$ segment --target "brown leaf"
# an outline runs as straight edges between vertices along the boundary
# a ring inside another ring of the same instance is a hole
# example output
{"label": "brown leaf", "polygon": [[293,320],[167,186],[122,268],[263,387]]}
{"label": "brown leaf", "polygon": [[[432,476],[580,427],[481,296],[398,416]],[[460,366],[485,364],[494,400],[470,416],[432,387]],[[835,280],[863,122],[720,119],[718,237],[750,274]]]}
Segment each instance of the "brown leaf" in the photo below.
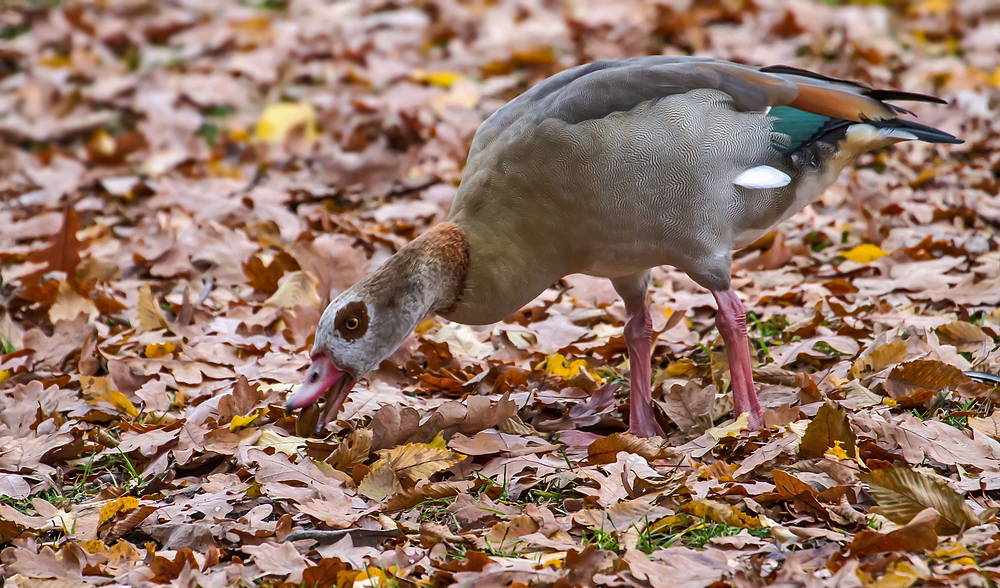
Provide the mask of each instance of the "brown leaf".
{"label": "brown leaf", "polygon": [[399,492],[391,496],[386,503],[385,510],[388,512],[410,508],[419,504],[424,501],[449,497],[468,491],[476,484],[472,481],[447,481],[445,482],[420,482],[413,488]]}
{"label": "brown leaf", "polygon": [[289,309],[293,309],[298,306],[319,306],[322,301],[318,290],[319,280],[308,271],[296,271],[285,274],[280,280],[276,291],[268,299],[263,302],[263,306]]}
{"label": "brown leaf", "polygon": [[964,397],[977,398],[988,396],[990,392],[988,388],[976,382],[964,374],[956,367],[934,360],[914,360],[897,366],[891,371],[888,378],[884,384],[885,391],[893,398],[912,396],[914,392],[920,389],[926,389],[936,391],[946,389],[954,391]]}
{"label": "brown leaf", "polygon": [[71,205],[63,210],[63,221],[60,229],[53,237],[49,246],[43,249],[29,253],[27,260],[34,263],[44,263],[46,267],[38,274],[56,271],[60,271],[66,274],[68,282],[74,282],[76,277],[76,269],[81,259],[80,252],[82,244],[77,237],[80,226],[76,211]]}
{"label": "brown leaf", "polygon": [[984,341],[990,338],[979,326],[963,321],[955,321],[941,326],[936,330],[941,342],[946,344],[953,345],[957,348],[959,352],[970,352],[974,351],[980,347]]}
{"label": "brown leaf", "polygon": [[663,396],[663,400],[659,403],[669,417],[682,431],[686,432],[699,427],[702,431],[712,426],[712,411],[716,398],[716,390],[709,386],[703,387],[690,380],[686,385],[674,384]]}
{"label": "brown leaf", "polygon": [[889,366],[905,360],[907,352],[905,341],[897,341],[865,350],[853,364],[848,372],[848,378],[856,379],[866,375],[877,373]]}
{"label": "brown leaf", "polygon": [[588,460],[594,464],[608,464],[616,462],[618,452],[625,452],[640,455],[646,459],[651,460],[673,456],[675,452],[671,449],[657,445],[649,439],[641,438],[629,433],[615,433],[608,436],[594,441],[588,447]]}
{"label": "brown leaf", "polygon": [[271,295],[278,289],[280,280],[286,273],[300,270],[298,262],[284,250],[272,255],[256,254],[241,264],[243,272],[247,279],[249,284],[255,291]]}
{"label": "brown leaf", "polygon": [[466,458],[446,448],[430,444],[410,443],[392,449],[379,451],[381,458],[373,464],[368,474],[362,481],[358,488],[358,493],[375,500],[382,500],[400,490],[400,483],[405,480],[411,483],[427,479],[436,472],[446,469]]}
{"label": "brown leaf", "polygon": [[972,417],[968,417],[968,426],[973,429],[977,430],[995,439],[1000,440],[1000,409],[995,409],[993,413],[988,417],[984,418]]}
{"label": "brown leaf", "polygon": [[798,454],[800,458],[809,459],[822,457],[828,449],[834,447],[837,441],[841,441],[841,446],[849,456],[856,456],[855,441],[855,436],[848,422],[846,409],[831,401],[827,401],[819,410],[808,426],[801,440]]}
{"label": "brown leaf", "polygon": [[940,515],[936,528],[938,534],[947,535],[956,534],[969,527],[982,524],[978,517],[965,502],[963,496],[942,481],[910,469],[894,468],[871,471],[858,476],[865,482],[869,484],[871,493],[885,516],[894,522],[901,524],[909,523],[917,514],[928,508],[934,508]]}
{"label": "brown leaf", "polygon": [[357,465],[364,463],[367,459],[372,448],[373,434],[370,429],[355,429],[338,445],[336,450],[324,461],[332,464],[334,468],[348,473]]}
{"label": "brown leaf", "polygon": [[672,513],[670,509],[655,505],[647,498],[620,501],[606,509],[588,509],[575,513],[572,519],[577,523],[600,529],[624,531],[641,522],[645,525],[654,522],[660,518]]}
{"label": "brown leaf", "polygon": [[849,547],[851,556],[860,558],[875,553],[906,551],[927,551],[932,550],[938,545],[938,538],[935,529],[940,515],[932,507],[917,512],[905,526],[887,534],[881,534],[875,531],[866,530],[857,534]]}

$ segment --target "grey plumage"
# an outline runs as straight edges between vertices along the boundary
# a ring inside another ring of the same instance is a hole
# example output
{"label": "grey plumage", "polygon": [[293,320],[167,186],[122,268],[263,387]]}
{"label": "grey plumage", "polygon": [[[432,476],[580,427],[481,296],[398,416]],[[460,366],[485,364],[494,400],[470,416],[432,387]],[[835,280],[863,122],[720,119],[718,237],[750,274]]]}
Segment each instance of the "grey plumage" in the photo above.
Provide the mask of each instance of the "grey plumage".
{"label": "grey plumage", "polygon": [[[891,107],[866,95],[867,87],[824,77],[808,77],[791,67],[788,73],[762,73],[755,68],[710,59],[656,56],[588,64],[557,74],[519,96],[484,122],[474,139],[462,184],[449,218],[469,234],[471,262],[460,302],[446,317],[465,323],[489,323],[506,317],[564,274],[581,273],[614,278],[633,274],[657,265],[672,265],[690,274],[698,283],[712,290],[728,289],[732,249],[747,245],[817,197],[858,153],[899,139],[874,136],[865,145],[845,145],[845,131],[822,137],[785,154],[778,147],[791,139],[775,130],[768,106],[792,106],[805,99],[797,83],[809,86],[808,102],[815,103],[817,95],[828,97],[832,104],[818,109],[853,117],[840,126],[899,120]],[[774,167],[793,178],[786,187],[754,190],[732,184],[738,174],[759,164]]]}

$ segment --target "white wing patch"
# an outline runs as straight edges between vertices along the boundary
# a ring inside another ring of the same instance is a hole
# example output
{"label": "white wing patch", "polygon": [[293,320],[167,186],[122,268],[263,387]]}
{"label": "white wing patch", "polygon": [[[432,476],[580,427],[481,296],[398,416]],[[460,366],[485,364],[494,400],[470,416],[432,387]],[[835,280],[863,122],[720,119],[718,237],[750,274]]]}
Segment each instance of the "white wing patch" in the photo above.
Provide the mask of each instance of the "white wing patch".
{"label": "white wing patch", "polygon": [[766,165],[762,165],[745,170],[733,180],[734,184],[753,189],[763,189],[784,187],[791,182],[791,177],[776,168]]}

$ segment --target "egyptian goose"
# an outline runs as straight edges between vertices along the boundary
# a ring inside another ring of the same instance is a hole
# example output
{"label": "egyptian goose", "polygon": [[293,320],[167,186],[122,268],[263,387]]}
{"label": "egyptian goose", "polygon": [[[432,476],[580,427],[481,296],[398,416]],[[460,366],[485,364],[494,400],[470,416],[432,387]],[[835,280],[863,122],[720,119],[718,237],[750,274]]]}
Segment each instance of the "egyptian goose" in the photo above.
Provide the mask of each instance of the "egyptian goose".
{"label": "egyptian goose", "polygon": [[651,314],[645,303],[651,266],[672,265],[712,292],[719,306],[716,321],[727,349],[736,415],[748,412],[750,427],[763,426],[762,411],[753,386],[744,307],[730,285],[731,251],[748,245],[817,198],[845,166],[867,151],[909,139],[941,144],[962,142],[945,132],[897,116],[912,113],[884,101],[899,100],[945,103],[936,97],[890,90],[881,90],[787,66],[752,67],[706,58],[653,56],[597,62],[568,69],[545,80],[498,110],[478,128],[448,220],[425,232],[329,304],[319,322],[306,380],[286,404],[290,410],[326,399],[319,427],[337,413],[355,382],[394,351],[429,312],[465,324],[489,324],[506,318],[566,274],[580,273],[609,278],[624,301],[627,317],[624,333],[630,358],[630,432],[642,436],[662,435],[651,405]]}

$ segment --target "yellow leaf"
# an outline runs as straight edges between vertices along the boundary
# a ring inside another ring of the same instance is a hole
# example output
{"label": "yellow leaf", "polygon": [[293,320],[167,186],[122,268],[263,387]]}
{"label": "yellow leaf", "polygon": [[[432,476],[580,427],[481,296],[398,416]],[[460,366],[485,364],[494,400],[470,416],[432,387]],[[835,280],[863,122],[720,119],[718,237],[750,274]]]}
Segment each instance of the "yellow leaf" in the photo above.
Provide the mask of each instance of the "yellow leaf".
{"label": "yellow leaf", "polygon": [[914,179],[910,181],[910,187],[917,188],[933,179],[936,175],[937,171],[935,168],[924,168]]}
{"label": "yellow leaf", "polygon": [[258,142],[279,143],[285,141],[294,129],[303,128],[303,138],[309,142],[315,141],[319,134],[316,126],[317,116],[316,110],[311,104],[305,103],[282,102],[268,105],[261,114],[255,127],[255,137]]}
{"label": "yellow leaf", "polygon": [[248,142],[251,138],[250,134],[244,127],[239,127],[228,130],[229,139],[234,142],[243,143]]}
{"label": "yellow leaf", "polygon": [[261,416],[266,413],[266,408],[259,408],[245,416],[241,416],[237,415],[233,416],[230,425],[230,430],[231,432],[251,424],[261,417]]}
{"label": "yellow leaf", "polygon": [[405,445],[378,452],[380,457],[372,466],[369,472],[358,486],[358,493],[369,498],[380,501],[391,495],[400,489],[400,483],[405,480],[413,484],[453,465],[463,460],[465,456],[444,448],[421,443],[410,443]]}
{"label": "yellow leaf", "polygon": [[429,444],[428,442],[428,447],[439,449],[447,449],[447,444],[443,437],[443,432],[439,432]]}
{"label": "yellow leaf", "polygon": [[165,357],[171,354],[176,349],[176,345],[173,343],[168,341],[163,343],[150,343],[146,345],[145,352],[145,356],[152,359]]}
{"label": "yellow leaf", "polygon": [[10,377],[10,372],[7,370],[0,370],[0,382],[2,382]]}
{"label": "yellow leaf", "polygon": [[109,550],[102,540],[98,539],[91,539],[80,543],[80,545],[86,552],[97,554],[108,554]]}
{"label": "yellow leaf", "polygon": [[734,422],[729,425],[722,427],[712,427],[706,432],[716,440],[730,436],[737,436],[740,432],[748,427],[749,423],[749,413],[742,413]]}
{"label": "yellow leaf", "polygon": [[684,358],[670,364],[665,370],[667,375],[671,377],[678,377],[694,373],[696,367],[693,361],[687,358]]}
{"label": "yellow leaf", "polygon": [[949,541],[940,544],[936,550],[927,554],[930,559],[935,560],[941,563],[946,563],[963,566],[976,566],[977,562],[967,548],[961,544],[954,541]]}
{"label": "yellow leaf", "polygon": [[134,509],[139,506],[139,499],[131,496],[122,496],[104,505],[100,510],[98,528],[119,513]]}
{"label": "yellow leaf", "polygon": [[438,86],[444,88],[449,88],[464,77],[460,73],[452,71],[441,71],[431,72],[417,69],[410,75],[414,80],[432,85]]}
{"label": "yellow leaf", "polygon": [[70,59],[66,56],[50,54],[38,60],[38,64],[44,67],[56,69],[68,67],[71,65]]}
{"label": "yellow leaf", "polygon": [[377,567],[365,566],[365,569],[361,571],[354,581],[354,586],[370,586],[374,588],[378,588],[396,585],[397,581],[396,566],[390,566],[384,569]]}
{"label": "yellow leaf", "polygon": [[570,362],[561,354],[555,353],[550,355],[543,361],[545,373],[567,380],[571,379],[582,373],[585,373],[595,380],[599,382],[604,380],[590,367],[586,360],[580,359]]}
{"label": "yellow leaf", "polygon": [[147,332],[160,329],[166,329],[168,325],[163,315],[152,294],[150,287],[148,283],[143,283],[140,288],[138,302],[138,308],[137,312],[140,332]]}
{"label": "yellow leaf", "polygon": [[111,388],[110,383],[106,377],[85,377],[81,379],[81,384],[84,392],[89,397],[88,401],[93,404],[100,400],[108,402],[118,410],[130,416],[134,417],[138,417],[138,411],[129,399],[121,392]]}
{"label": "yellow leaf", "polygon": [[825,453],[825,456],[834,458],[838,460],[845,460],[850,458],[846,450],[842,447],[843,443],[841,440],[836,440],[833,447],[829,448]]}
{"label": "yellow leaf", "polygon": [[901,560],[892,563],[887,567],[885,573],[878,580],[870,581],[865,581],[864,584],[867,588],[908,588],[915,585],[928,576],[919,572],[908,560]]}
{"label": "yellow leaf", "polygon": [[870,244],[863,244],[854,247],[849,251],[843,253],[842,256],[851,261],[858,263],[869,263],[878,259],[888,254],[878,246]]}
{"label": "yellow leaf", "polygon": [[716,523],[745,528],[758,528],[762,525],[757,518],[746,514],[730,504],[710,499],[699,499],[682,504],[679,510],[683,513],[707,519]]}

